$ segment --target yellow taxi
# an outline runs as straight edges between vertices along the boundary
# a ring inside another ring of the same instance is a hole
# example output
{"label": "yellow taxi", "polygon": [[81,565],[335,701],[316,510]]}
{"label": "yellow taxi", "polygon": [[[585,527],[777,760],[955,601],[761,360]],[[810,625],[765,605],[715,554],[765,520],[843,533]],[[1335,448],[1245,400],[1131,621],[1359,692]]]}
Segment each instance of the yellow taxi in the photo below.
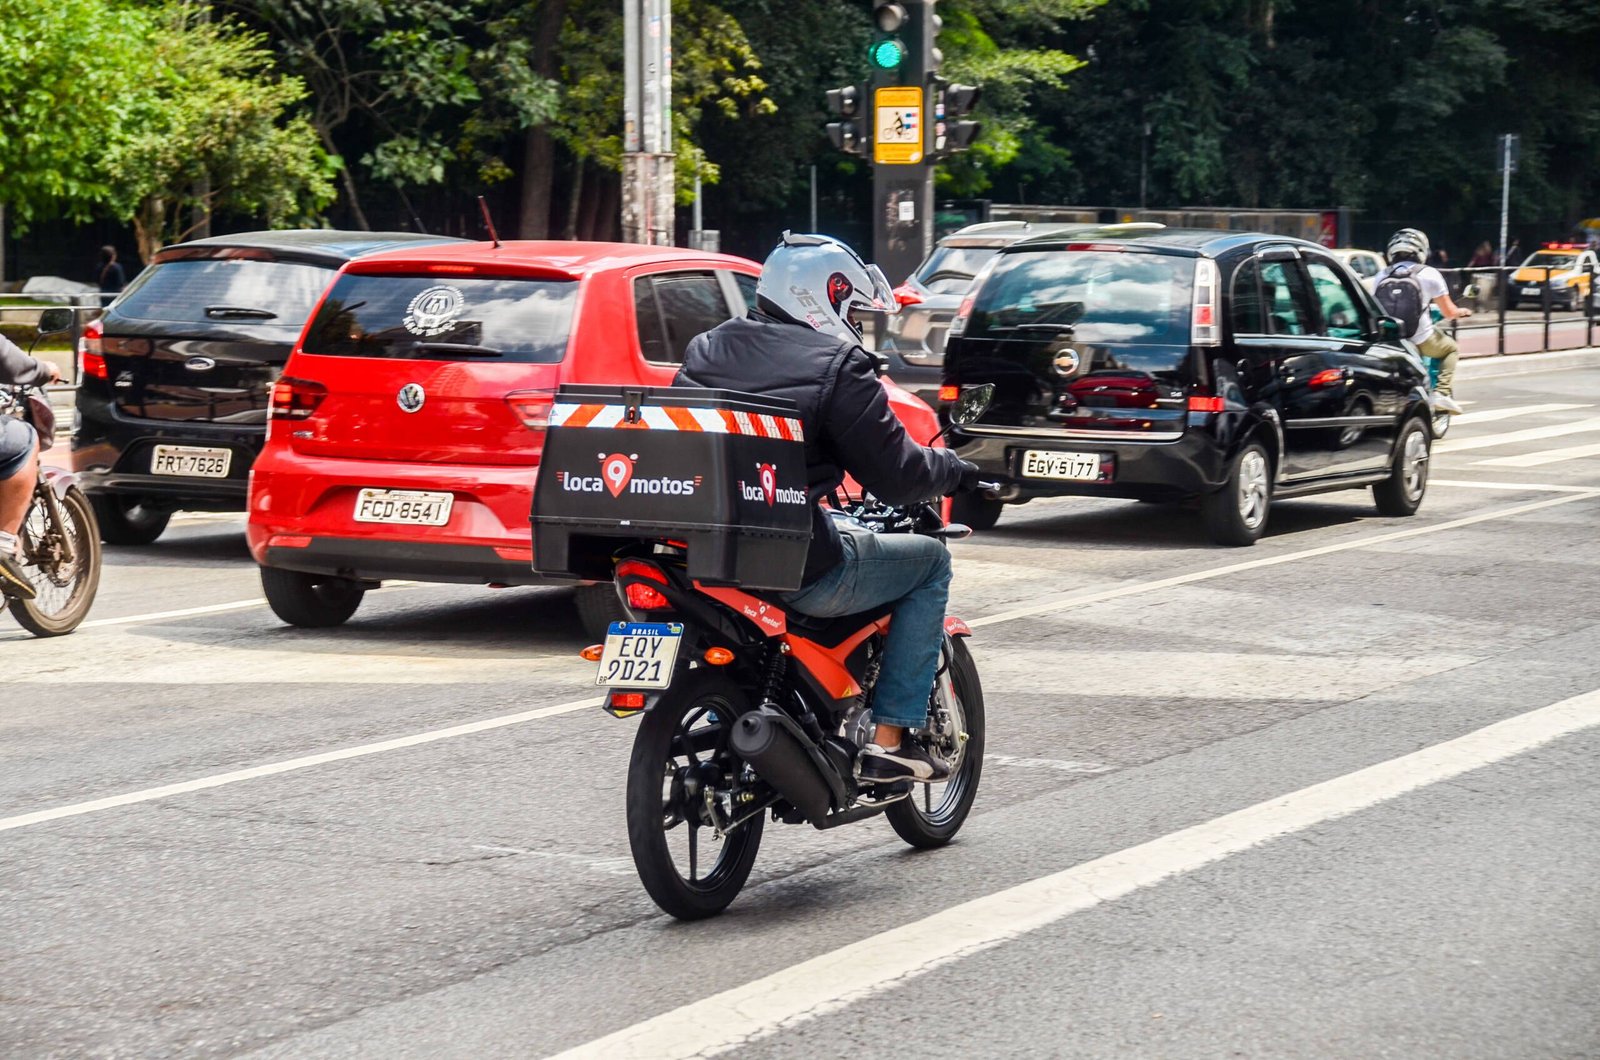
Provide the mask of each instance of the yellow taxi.
{"label": "yellow taxi", "polygon": [[1526,300],[1543,305],[1544,287],[1548,283],[1551,303],[1562,308],[1575,310],[1582,307],[1589,295],[1592,277],[1600,268],[1595,252],[1586,245],[1577,243],[1549,243],[1528,257],[1511,277],[1506,299],[1507,309],[1513,309]]}

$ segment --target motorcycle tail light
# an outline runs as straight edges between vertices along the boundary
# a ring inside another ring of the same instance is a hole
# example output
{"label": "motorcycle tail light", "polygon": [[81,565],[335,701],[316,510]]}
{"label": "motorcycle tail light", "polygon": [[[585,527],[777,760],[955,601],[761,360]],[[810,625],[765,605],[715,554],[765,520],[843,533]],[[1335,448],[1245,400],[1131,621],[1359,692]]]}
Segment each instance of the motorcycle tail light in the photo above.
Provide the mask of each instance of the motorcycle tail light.
{"label": "motorcycle tail light", "polygon": [[609,696],[607,709],[613,712],[622,711],[636,711],[644,709],[646,697],[644,693],[638,692],[612,692]]}
{"label": "motorcycle tail light", "polygon": [[274,385],[272,396],[271,419],[303,420],[309,418],[327,395],[327,388],[319,383],[285,377],[281,379]]}
{"label": "motorcycle tail light", "polygon": [[105,380],[109,377],[108,369],[103,353],[103,323],[96,319],[85,326],[78,343],[79,379],[86,377]]}
{"label": "motorcycle tail light", "polygon": [[641,582],[630,582],[625,587],[624,592],[628,608],[635,610],[657,610],[668,609],[672,606],[670,601],[656,589]]}

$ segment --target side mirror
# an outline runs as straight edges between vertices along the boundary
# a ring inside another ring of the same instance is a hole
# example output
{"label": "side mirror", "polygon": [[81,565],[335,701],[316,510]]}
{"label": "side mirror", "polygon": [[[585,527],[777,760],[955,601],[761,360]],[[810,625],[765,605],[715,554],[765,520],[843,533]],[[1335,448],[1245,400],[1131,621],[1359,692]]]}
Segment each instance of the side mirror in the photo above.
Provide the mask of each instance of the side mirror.
{"label": "side mirror", "polygon": [[994,397],[995,387],[994,383],[987,383],[964,390],[949,412],[949,421],[956,426],[966,426],[979,420],[991,405]]}
{"label": "side mirror", "polygon": [[1378,336],[1380,340],[1391,341],[1398,341],[1404,337],[1401,332],[1401,322],[1395,318],[1388,316],[1379,317],[1377,324]]}
{"label": "side mirror", "polygon": [[37,325],[37,331],[41,336],[69,331],[73,328],[75,321],[75,314],[71,308],[63,307],[44,309],[40,314]]}

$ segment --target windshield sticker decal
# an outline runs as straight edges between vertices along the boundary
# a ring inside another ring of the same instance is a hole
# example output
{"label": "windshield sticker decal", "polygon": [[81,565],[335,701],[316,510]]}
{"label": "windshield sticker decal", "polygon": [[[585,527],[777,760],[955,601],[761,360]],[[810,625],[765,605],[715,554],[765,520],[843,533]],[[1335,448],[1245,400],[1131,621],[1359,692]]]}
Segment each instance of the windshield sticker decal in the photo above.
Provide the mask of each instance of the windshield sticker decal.
{"label": "windshield sticker decal", "polygon": [[464,309],[465,303],[464,293],[458,288],[450,285],[436,285],[423,290],[411,300],[402,322],[406,330],[421,337],[435,336],[450,330]]}

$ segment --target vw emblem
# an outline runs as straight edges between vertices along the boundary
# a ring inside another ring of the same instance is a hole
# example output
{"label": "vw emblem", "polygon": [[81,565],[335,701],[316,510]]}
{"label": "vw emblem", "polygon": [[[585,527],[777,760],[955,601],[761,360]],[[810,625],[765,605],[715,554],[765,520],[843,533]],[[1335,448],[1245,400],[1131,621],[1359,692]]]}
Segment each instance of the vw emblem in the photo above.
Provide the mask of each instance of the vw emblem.
{"label": "vw emblem", "polygon": [[1053,362],[1055,371],[1062,376],[1071,376],[1077,371],[1080,365],[1080,356],[1075,350],[1067,349],[1055,354]]}
{"label": "vw emblem", "polygon": [[204,372],[209,371],[216,367],[216,361],[211,358],[203,356],[194,356],[186,360],[184,366],[188,371],[197,372]]}
{"label": "vw emblem", "polygon": [[408,383],[397,393],[397,403],[404,412],[415,413],[423,407],[426,395],[422,386],[415,383]]}

